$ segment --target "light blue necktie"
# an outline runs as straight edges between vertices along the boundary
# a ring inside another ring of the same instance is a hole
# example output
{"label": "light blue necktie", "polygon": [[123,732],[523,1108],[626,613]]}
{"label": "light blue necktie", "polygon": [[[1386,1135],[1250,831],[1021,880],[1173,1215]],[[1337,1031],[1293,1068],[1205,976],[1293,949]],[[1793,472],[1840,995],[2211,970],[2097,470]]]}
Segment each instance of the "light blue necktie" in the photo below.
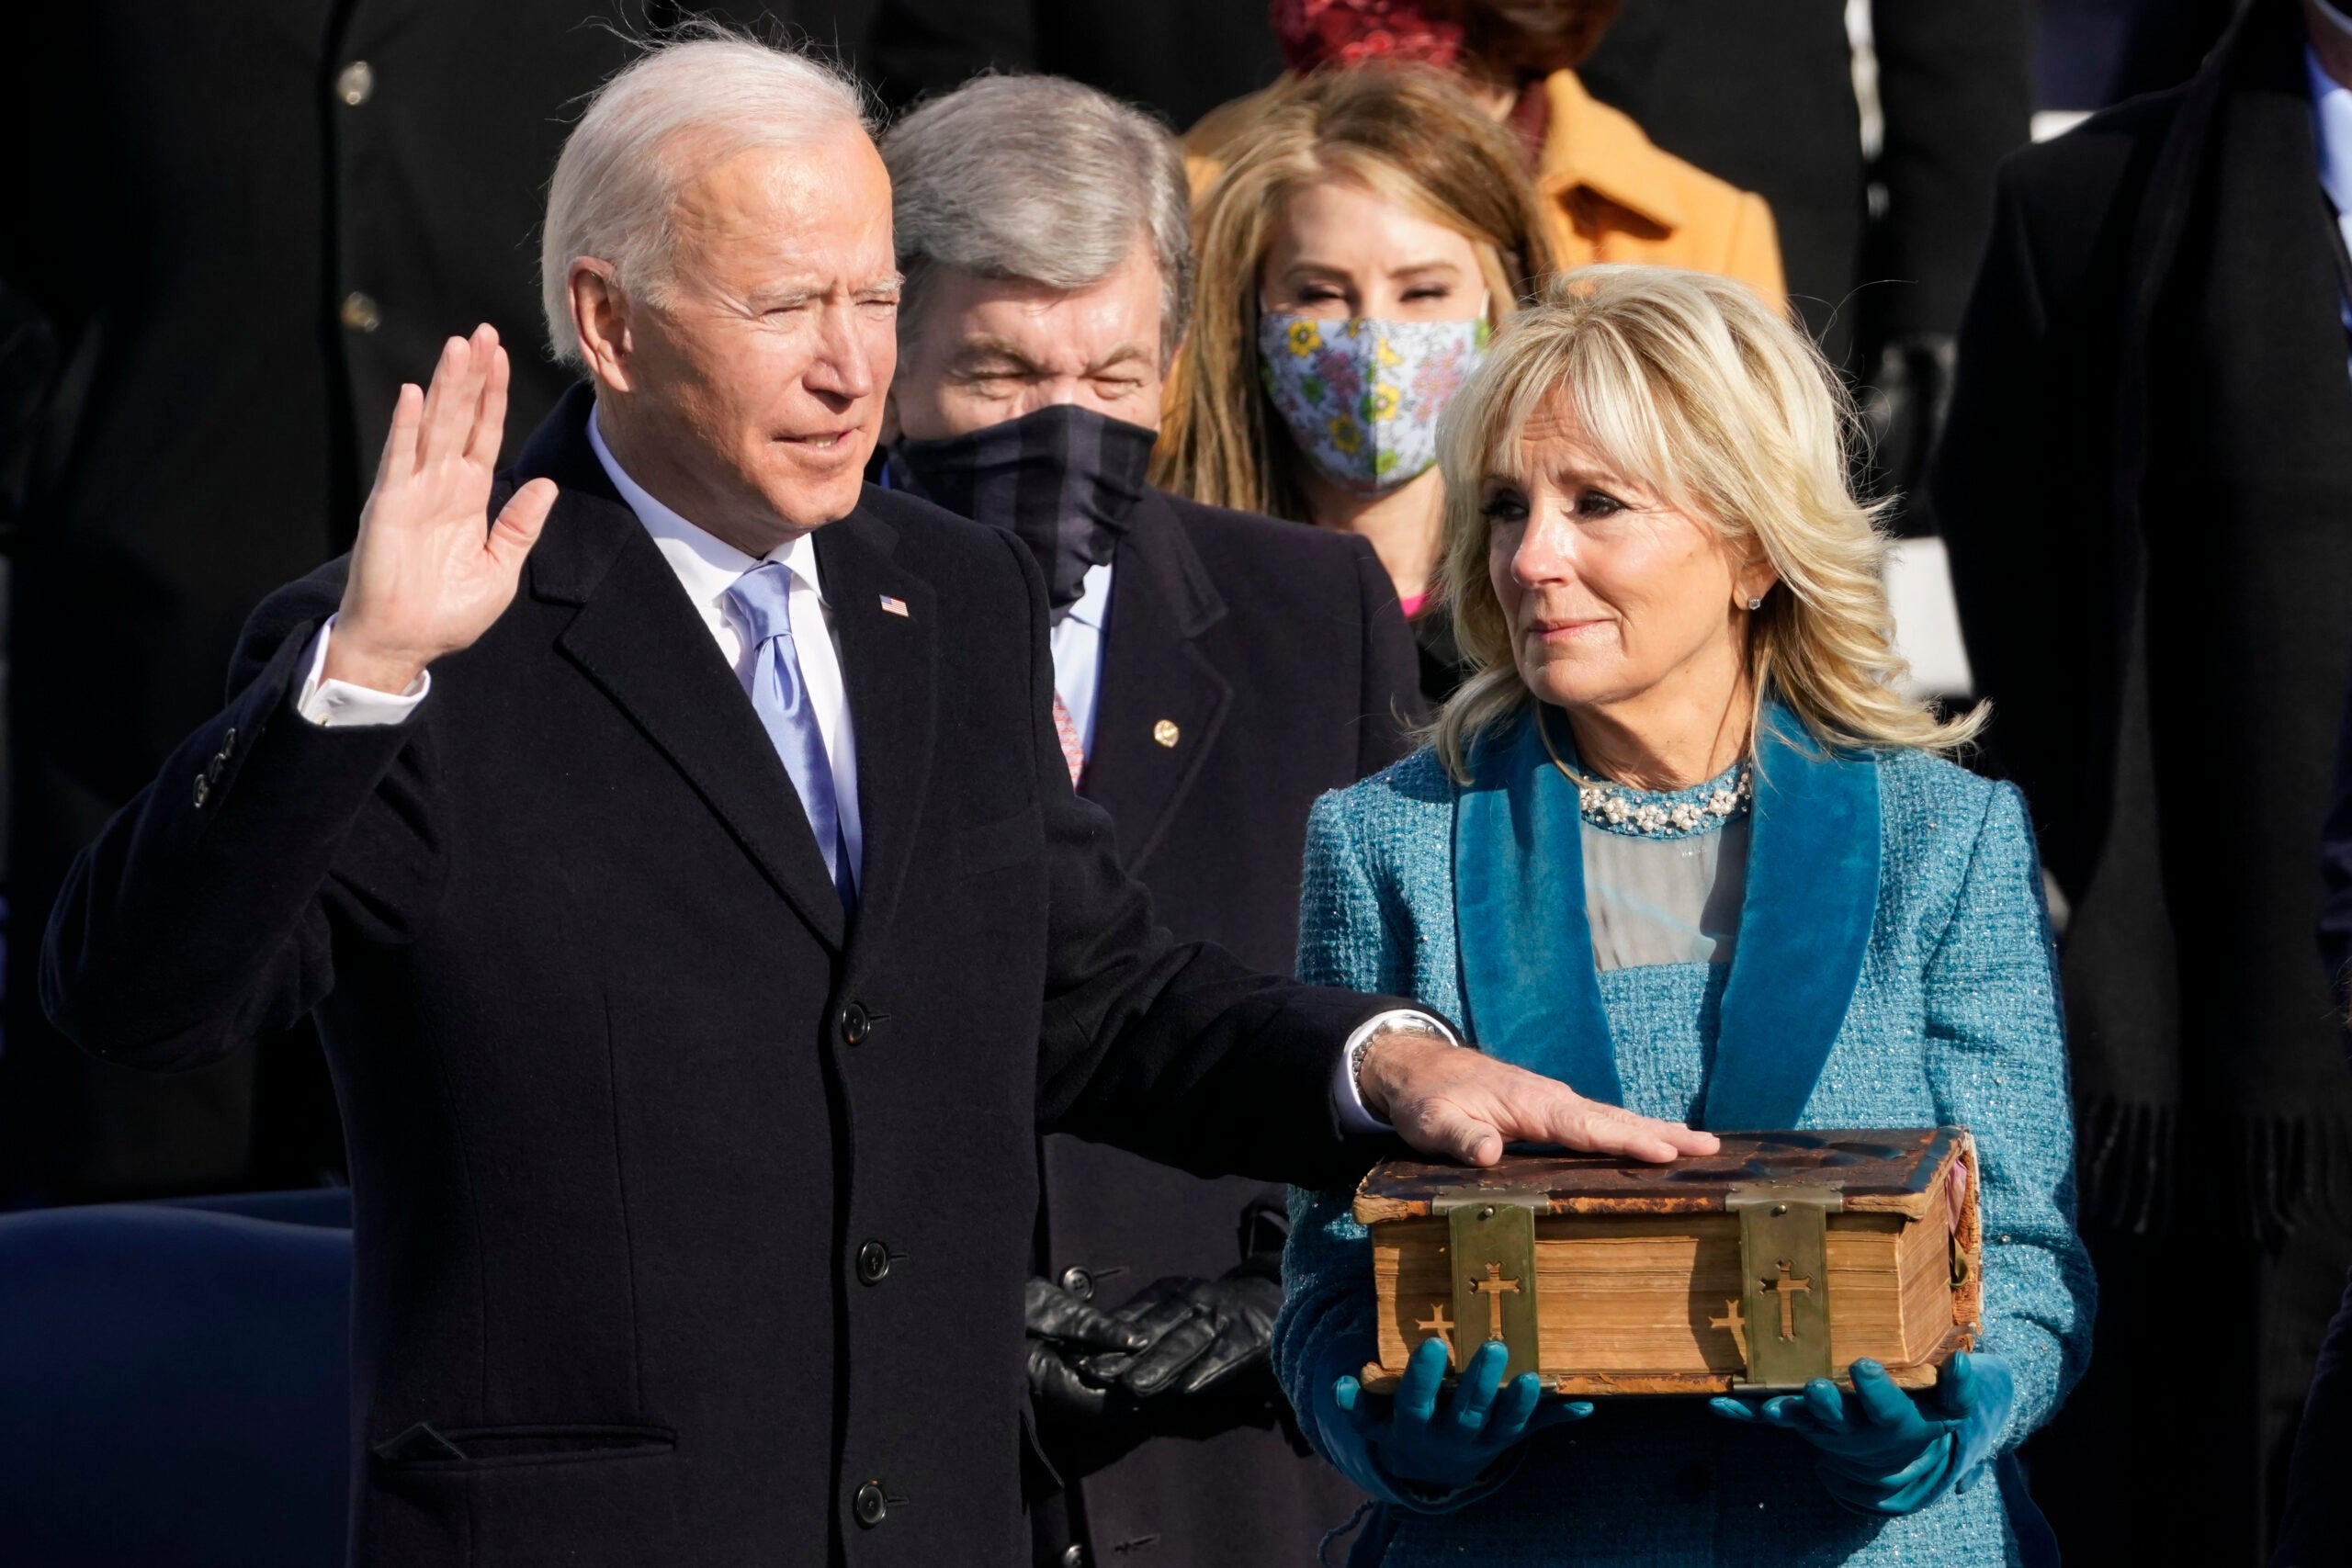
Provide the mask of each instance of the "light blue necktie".
{"label": "light blue necktie", "polygon": [[816,841],[845,908],[854,901],[854,873],[838,808],[833,777],[824,742],[797,660],[788,614],[792,573],[782,562],[767,562],[741,576],[725,594],[751,639],[754,657],[742,678],[753,705],[800,798]]}

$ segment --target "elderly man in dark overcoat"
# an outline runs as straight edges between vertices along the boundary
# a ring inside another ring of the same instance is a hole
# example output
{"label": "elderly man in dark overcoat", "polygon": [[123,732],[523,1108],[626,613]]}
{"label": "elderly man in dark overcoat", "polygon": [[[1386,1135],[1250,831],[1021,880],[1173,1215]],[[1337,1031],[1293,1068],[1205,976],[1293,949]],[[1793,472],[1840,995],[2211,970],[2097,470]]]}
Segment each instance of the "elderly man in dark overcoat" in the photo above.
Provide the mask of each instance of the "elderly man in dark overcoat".
{"label": "elderly man in dark overcoat", "polygon": [[[1253,965],[1287,973],[1295,953],[1306,815],[1316,798],[1396,761],[1420,710],[1416,649],[1380,562],[1364,539],[1195,503],[1145,485],[1167,366],[1184,331],[1192,268],[1188,194],[1180,150],[1162,126],[1093,89],[1054,77],[988,77],[922,107],[885,136],[905,291],[886,480],[1020,536],[1046,576],[1062,735],[1073,784],[1112,818],[1123,863],[1152,889],[1159,917],[1182,936],[1212,939]],[[1035,1510],[1038,1563],[1116,1562],[1148,1540],[1152,1562],[1176,1568],[1305,1562],[1362,1499],[1342,1478],[1292,1440],[1268,1360],[1286,1224],[1282,1191],[1241,1179],[1210,1181],[1105,1145],[1056,1134],[1039,1147],[1043,1195],[1030,1366],[1046,1456],[1063,1486]]]}
{"label": "elderly man in dark overcoat", "polygon": [[[1958,389],[1935,488],[1977,682],[1996,707],[1990,758],[2026,789],[2057,887],[2072,908],[2064,957],[2082,1152],[2083,1230],[2102,1274],[2097,1364],[2074,1402],[2027,1455],[2062,1540],[2099,1561],[2255,1562],[2269,1525],[2301,1393],[2352,1251],[2341,1192],[2352,1169],[2352,1107],[2330,997],[2309,945],[2320,893],[2311,859],[2324,811],[2352,629],[2352,398],[2344,310],[2352,282],[2339,216],[2352,210],[2352,20],[2298,0],[2255,0],[2191,84],[2113,108],[2005,167],[1994,234],[1962,333]],[[2177,1403],[2183,1375],[2198,1387],[2193,1416]]]}
{"label": "elderly man in dark overcoat", "polygon": [[1453,1043],[1444,1023],[1386,1000],[1279,981],[1158,929],[1100,810],[1073,795],[1055,719],[1043,577],[1017,538],[861,484],[894,364],[898,289],[888,180],[849,82],[805,58],[716,37],[655,50],[606,85],[569,137],[550,183],[540,279],[558,354],[587,373],[496,479],[507,362],[491,328],[447,344],[429,393],[404,387],[353,551],[269,599],[248,624],[232,696],[75,863],[48,933],[43,997],[60,1027],[108,1059],[160,1069],[200,1062],[315,1010],[348,1123],[355,1212],[353,1554],[366,1566],[1009,1562],[1022,1556],[1023,1314],[1041,1130],[1083,1133],[1202,1171],[1329,1182],[1359,1168],[1385,1119],[1419,1145],[1489,1162],[1513,1136],[1669,1158],[1713,1139],[1613,1111]]}

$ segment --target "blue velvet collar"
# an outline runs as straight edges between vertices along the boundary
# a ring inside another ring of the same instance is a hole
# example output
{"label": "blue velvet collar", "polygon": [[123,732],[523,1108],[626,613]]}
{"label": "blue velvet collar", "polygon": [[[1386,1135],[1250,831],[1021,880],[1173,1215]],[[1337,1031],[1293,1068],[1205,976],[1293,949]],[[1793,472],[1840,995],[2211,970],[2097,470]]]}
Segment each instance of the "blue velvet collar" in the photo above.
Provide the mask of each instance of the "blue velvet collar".
{"label": "blue velvet collar", "polygon": [[[1694,1124],[1719,1131],[1794,1128],[1850,1005],[1875,917],[1881,849],[1877,765],[1872,756],[1826,753],[1783,706],[1768,703],[1758,750],[1746,894],[1713,1066]],[[1590,1098],[1619,1105],[1623,1099],[1587,925],[1577,790],[1551,762],[1532,723],[1524,717],[1492,730],[1472,749],[1473,783],[1456,791],[1453,872],[1465,1028],[1490,1053],[1565,1081]],[[1555,744],[1566,736],[1566,721],[1553,717]]]}

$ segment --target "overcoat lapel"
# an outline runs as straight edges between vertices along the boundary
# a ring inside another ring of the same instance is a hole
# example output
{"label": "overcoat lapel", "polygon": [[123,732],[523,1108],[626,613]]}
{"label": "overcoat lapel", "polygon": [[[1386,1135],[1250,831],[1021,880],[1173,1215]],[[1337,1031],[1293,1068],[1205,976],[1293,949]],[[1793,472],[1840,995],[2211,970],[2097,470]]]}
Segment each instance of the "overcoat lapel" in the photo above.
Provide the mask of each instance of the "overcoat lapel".
{"label": "overcoat lapel", "polygon": [[844,940],[844,913],[792,784],[745,694],[658,549],[628,512],[615,503],[635,536],[622,542],[600,581],[559,639],[560,649],[616,703],[690,783],[816,933],[838,950]]}
{"label": "overcoat lapel", "polygon": [[1875,918],[1882,852],[1878,769],[1871,756],[1840,756],[1819,750],[1786,709],[1769,705],[1764,713],[1755,776],[1747,880],[1736,946],[1723,1002],[1715,1058],[1694,1124],[1717,1132],[1796,1127],[1845,1019],[1859,982]]}
{"label": "overcoat lapel", "polygon": [[1561,1080],[1591,1100],[1623,1104],[1610,1025],[1600,991],[1587,916],[1577,790],[1549,761],[1531,714],[1480,739],[1472,754],[1472,783],[1457,792],[1454,828],[1455,908],[1465,1030],[1490,1055]]}
{"label": "overcoat lapel", "polygon": [[813,931],[838,951],[844,942],[844,912],[789,777],[743,691],[656,546],[613,489],[586,442],[584,424],[591,399],[576,388],[522,456],[514,478],[555,477],[562,491],[527,567],[530,592],[541,601],[579,606],[559,639],[559,649],[617,705],[690,784]]}
{"label": "overcoat lapel", "polygon": [[1117,555],[1092,745],[1080,792],[1112,815],[1125,866],[1136,871],[1157,849],[1205,761],[1232,701],[1231,685],[1198,646],[1201,635],[1225,616],[1226,609],[1184,534],[1181,520],[1158,491],[1149,491],[1136,507]]}
{"label": "overcoat lapel", "polygon": [[[1759,744],[1746,894],[1710,1080],[1693,1123],[1715,1130],[1780,1130],[1796,1125],[1849,1009],[1875,919],[1881,851],[1877,767],[1873,758],[1836,756],[1816,750],[1792,716],[1768,705]],[[1532,723],[1523,718],[1484,738],[1473,750],[1471,784],[1456,792],[1453,852],[1455,906],[1465,1027],[1487,1051],[1560,1079],[1591,1099],[1623,1103],[1587,919],[1577,789],[1552,764]]]}
{"label": "overcoat lapel", "polygon": [[[888,928],[903,891],[928,790],[938,695],[936,596],[930,583],[893,558],[899,540],[896,529],[861,511],[816,532],[816,553],[837,637],[856,743],[863,845],[851,948],[852,964]],[[884,609],[886,598],[899,608]]]}

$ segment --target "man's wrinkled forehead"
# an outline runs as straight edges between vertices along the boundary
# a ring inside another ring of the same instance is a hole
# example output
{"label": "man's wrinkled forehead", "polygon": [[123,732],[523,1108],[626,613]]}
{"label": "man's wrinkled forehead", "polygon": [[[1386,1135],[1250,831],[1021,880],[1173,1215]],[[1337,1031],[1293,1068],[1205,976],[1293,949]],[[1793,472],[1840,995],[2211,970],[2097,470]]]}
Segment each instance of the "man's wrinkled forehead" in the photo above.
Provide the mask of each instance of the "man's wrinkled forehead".
{"label": "man's wrinkled forehead", "polygon": [[681,159],[681,179],[668,218],[681,265],[698,255],[713,261],[753,253],[779,259],[803,257],[831,274],[861,262],[876,282],[895,278],[889,183],[879,156],[862,127],[847,122],[798,136],[750,141],[709,136],[664,153]]}

